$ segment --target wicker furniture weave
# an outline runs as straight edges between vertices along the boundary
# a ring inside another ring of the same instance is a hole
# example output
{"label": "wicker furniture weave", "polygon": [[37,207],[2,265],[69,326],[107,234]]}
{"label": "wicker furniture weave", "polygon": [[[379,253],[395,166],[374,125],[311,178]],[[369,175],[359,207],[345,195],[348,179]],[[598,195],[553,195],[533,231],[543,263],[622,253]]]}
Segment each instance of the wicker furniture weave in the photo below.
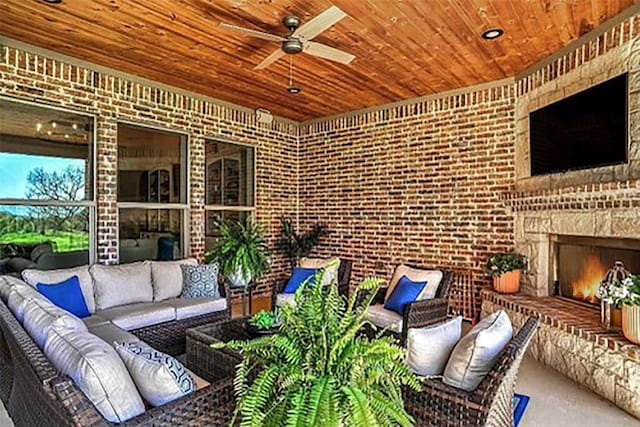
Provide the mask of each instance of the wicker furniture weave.
{"label": "wicker furniture weave", "polygon": [[[85,426],[105,426],[110,425],[69,377],[59,374],[54,367],[15,318],[4,302],[0,300],[0,391],[9,413],[16,427]],[[216,382],[204,372],[199,371],[197,367],[190,367],[196,374],[211,382],[210,386],[163,406],[150,409],[143,414],[120,425],[125,426],[160,426],[193,425],[228,426],[234,407],[233,385],[230,379]],[[155,343],[166,343],[171,346],[180,341],[184,343],[185,335],[174,336],[188,324],[177,325],[173,322],[168,322],[166,333],[162,331],[163,324],[157,325],[149,336],[165,337],[164,341],[159,337]],[[157,346],[158,350],[167,352],[173,349]],[[8,395],[6,389],[10,383],[11,387]]]}
{"label": "wicker furniture weave", "polygon": [[540,318],[531,316],[517,334],[502,351],[495,365],[474,391],[467,392],[445,384],[439,379],[432,379],[425,381],[420,392],[416,392],[408,389],[404,390],[405,409],[414,417],[417,426],[481,426],[512,427],[514,422],[514,400],[515,385],[520,365],[524,355],[540,324]]}
{"label": "wicker furniture weave", "polygon": [[[349,295],[349,287],[352,268],[352,261],[343,259],[340,259],[340,265],[338,271],[338,288],[339,294],[348,297]],[[276,282],[273,288],[272,295],[272,308],[275,308],[276,304],[276,298],[278,294],[283,293],[285,287],[287,283],[286,281],[284,282]]]}

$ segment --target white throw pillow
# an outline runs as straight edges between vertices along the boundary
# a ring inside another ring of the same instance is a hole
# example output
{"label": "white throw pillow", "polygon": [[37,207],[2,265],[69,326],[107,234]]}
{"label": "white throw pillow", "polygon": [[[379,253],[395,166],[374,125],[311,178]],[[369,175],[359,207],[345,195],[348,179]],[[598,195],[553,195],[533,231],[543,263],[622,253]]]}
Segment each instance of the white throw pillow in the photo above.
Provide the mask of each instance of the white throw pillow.
{"label": "white throw pillow", "polygon": [[386,292],[385,297],[385,303],[389,299],[397,284],[404,275],[413,282],[426,282],[426,285],[418,296],[417,301],[435,298],[443,275],[442,271],[438,270],[426,270],[414,268],[401,264],[395,270]]}
{"label": "white throw pillow", "polygon": [[54,366],[62,373],[69,376],[107,420],[114,423],[120,423],[143,413],[145,409],[143,402],[124,364],[112,346],[89,332],[80,332],[59,328],[50,328],[47,337],[44,349],[44,353]]}
{"label": "white throw pillow", "polygon": [[68,312],[57,307],[51,303],[37,299],[32,299],[25,304],[23,324],[24,328],[29,334],[40,349],[44,348],[45,342],[49,329],[53,327],[64,328],[81,332],[86,332],[87,328],[83,321]]}
{"label": "white throw pillow", "polygon": [[494,365],[500,353],[513,337],[513,329],[509,318],[505,311],[501,310],[488,316],[477,324],[455,347],[445,368],[443,380],[446,384],[468,391],[474,390]]}
{"label": "white throw pillow", "polygon": [[305,258],[307,257],[300,259],[299,263],[299,267],[304,268],[314,269],[318,269],[325,268],[325,273],[322,285],[325,286],[338,281],[338,272],[340,264],[340,258]]}
{"label": "white throw pillow", "polygon": [[66,269],[50,270],[43,270],[27,269],[22,272],[22,276],[27,283],[34,288],[40,283],[50,285],[60,283],[74,276],[78,277],[79,283],[89,312],[93,314],[96,308],[95,304],[93,280],[89,271],[89,265]]}
{"label": "white throw pillow", "polygon": [[151,273],[154,297],[153,298],[154,301],[161,301],[172,298],[176,298],[182,293],[183,287],[183,274],[180,265],[196,265],[198,264],[196,259],[192,258],[188,259],[173,261],[155,261],[151,262]]}
{"label": "white throw pillow", "polygon": [[96,308],[100,310],[122,305],[143,302],[151,302],[153,299],[153,289],[151,283],[151,263],[147,261],[128,264],[116,265],[109,266],[96,264],[89,269],[94,281]]}
{"label": "white throw pillow", "polygon": [[439,324],[422,328],[409,328],[407,334],[407,362],[417,375],[427,376],[440,375],[443,373],[448,360],[453,349],[460,339],[462,332],[462,317],[459,316]]}
{"label": "white throw pillow", "polygon": [[144,399],[154,406],[160,406],[197,390],[196,384],[189,372],[177,359],[156,350],[143,343],[120,343],[116,345],[116,350],[122,359]]}

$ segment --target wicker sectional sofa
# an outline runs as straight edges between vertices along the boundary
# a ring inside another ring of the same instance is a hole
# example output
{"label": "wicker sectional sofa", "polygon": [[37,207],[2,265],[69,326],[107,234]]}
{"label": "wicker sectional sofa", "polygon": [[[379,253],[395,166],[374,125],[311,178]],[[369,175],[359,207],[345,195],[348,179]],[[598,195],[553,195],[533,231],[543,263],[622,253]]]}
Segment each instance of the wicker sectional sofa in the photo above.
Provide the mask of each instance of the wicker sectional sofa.
{"label": "wicker sectional sofa", "polygon": [[[184,353],[186,329],[208,323],[220,322],[230,318],[230,296],[227,288],[221,287],[221,298],[188,300],[172,294],[181,288],[174,285],[172,292],[165,292],[155,287],[162,279],[154,281],[149,263],[97,268],[103,270],[97,273],[87,266],[88,275],[92,280],[94,301],[87,301],[92,310],[91,316],[82,319],[86,327],[86,334],[92,334],[110,345],[115,341],[142,341],[155,349],[171,355]],[[30,286],[14,277],[0,276],[0,396],[16,426],[109,425],[107,420],[70,377],[62,374],[45,354],[44,347],[36,332],[22,323],[25,307],[36,305],[41,296],[28,290]],[[207,384],[206,379],[196,392],[164,405],[153,408],[121,424],[128,425],[177,425],[193,422],[210,425],[225,425],[229,416],[223,411],[215,411],[216,402],[234,398],[222,392],[219,384]],[[116,276],[127,279],[124,286],[114,294],[105,297],[99,277],[105,278],[111,268]],[[145,278],[146,267],[149,272],[149,289],[142,293],[136,288],[136,276]],[[173,277],[166,270],[175,266],[167,262],[156,266],[164,279]],[[29,297],[16,307],[16,292],[11,291],[16,286]],[[141,298],[150,299],[121,305],[108,306],[118,301],[137,300]],[[45,278],[38,272],[32,276],[24,275],[26,281]],[[55,283],[60,276],[59,271],[52,273],[50,283]],[[82,292],[87,297],[87,282],[82,284]],[[144,273],[131,271],[140,268]]]}

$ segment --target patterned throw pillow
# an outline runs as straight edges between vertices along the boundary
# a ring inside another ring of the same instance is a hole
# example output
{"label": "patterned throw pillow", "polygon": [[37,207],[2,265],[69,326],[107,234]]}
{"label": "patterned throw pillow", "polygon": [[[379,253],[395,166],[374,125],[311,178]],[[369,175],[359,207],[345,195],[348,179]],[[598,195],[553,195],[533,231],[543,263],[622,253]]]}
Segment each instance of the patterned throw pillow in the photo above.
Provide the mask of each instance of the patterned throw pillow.
{"label": "patterned throw pillow", "polygon": [[160,406],[197,390],[195,381],[186,368],[176,359],[152,348],[144,343],[137,343],[117,343],[116,350],[122,359],[142,396],[146,400],[153,406]]}
{"label": "patterned throw pillow", "polygon": [[218,286],[218,266],[215,264],[206,264],[204,265],[181,265],[183,277],[183,291],[181,295],[182,298],[220,298]]}

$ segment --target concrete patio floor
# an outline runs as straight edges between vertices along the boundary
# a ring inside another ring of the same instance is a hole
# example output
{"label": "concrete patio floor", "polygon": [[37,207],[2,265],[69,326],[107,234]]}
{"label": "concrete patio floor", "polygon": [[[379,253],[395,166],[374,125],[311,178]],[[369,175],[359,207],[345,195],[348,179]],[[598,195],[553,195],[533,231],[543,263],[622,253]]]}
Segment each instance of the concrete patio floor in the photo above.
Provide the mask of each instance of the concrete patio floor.
{"label": "concrete patio floor", "polygon": [[[603,399],[550,369],[541,365],[531,358],[526,357],[521,368],[517,389],[519,393],[530,396],[531,400],[520,425],[522,427],[566,427],[570,426],[591,427],[640,427],[640,421],[632,417]],[[9,427],[13,426],[3,406],[0,404],[0,427]]]}

